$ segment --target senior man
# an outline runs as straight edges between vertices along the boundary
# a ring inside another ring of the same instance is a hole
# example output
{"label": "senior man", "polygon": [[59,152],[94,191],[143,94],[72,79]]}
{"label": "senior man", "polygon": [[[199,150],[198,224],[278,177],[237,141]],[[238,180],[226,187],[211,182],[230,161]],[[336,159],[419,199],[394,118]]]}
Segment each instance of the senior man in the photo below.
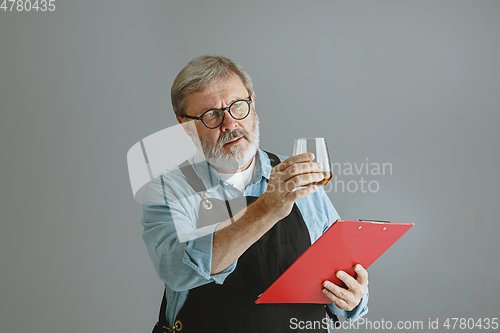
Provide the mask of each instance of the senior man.
{"label": "senior man", "polygon": [[[172,86],[171,95],[173,109],[179,122],[198,148],[198,153],[174,169],[164,173],[149,184],[144,193],[143,237],[156,270],[165,285],[165,292],[155,332],[279,332],[298,331],[290,322],[324,322],[326,315],[335,321],[338,314],[354,321],[367,312],[367,296],[368,274],[360,264],[355,266],[356,278],[340,271],[335,273],[347,287],[343,288],[325,280],[323,292],[333,302],[327,305],[317,304],[254,304],[257,297],[279,277],[339,216],[322,187],[304,185],[322,180],[321,166],[312,161],[314,156],[308,153],[285,158],[259,149],[259,120],[255,110],[256,102],[251,79],[239,65],[227,58],[216,56],[202,56],[191,61],[179,72]],[[326,332],[325,327],[316,327],[307,332]]]}

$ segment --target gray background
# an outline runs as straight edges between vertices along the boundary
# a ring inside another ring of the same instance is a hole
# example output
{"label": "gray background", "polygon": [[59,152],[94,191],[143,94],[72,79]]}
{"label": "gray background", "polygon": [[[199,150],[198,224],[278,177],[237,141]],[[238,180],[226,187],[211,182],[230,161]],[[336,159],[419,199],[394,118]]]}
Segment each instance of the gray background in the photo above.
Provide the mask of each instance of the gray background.
{"label": "gray background", "polygon": [[[295,137],[325,136],[335,163],[392,163],[393,175],[363,177],[380,183],[378,193],[328,193],[341,216],[346,219],[375,218],[416,224],[411,230],[369,269],[371,298],[368,320],[422,320],[427,328],[429,318],[444,321],[447,317],[484,318],[499,317],[499,198],[500,14],[500,1],[143,1],[55,1],[56,12],[0,12],[1,204],[0,332],[149,332],[156,320],[162,289],[141,239],[141,208],[132,198],[126,163],[127,150],[140,139],[176,123],[170,107],[169,90],[176,73],[191,59],[202,54],[223,54],[239,62],[254,79],[261,126],[261,146],[273,152],[290,155]],[[344,176],[342,180],[359,180],[359,176]]]}

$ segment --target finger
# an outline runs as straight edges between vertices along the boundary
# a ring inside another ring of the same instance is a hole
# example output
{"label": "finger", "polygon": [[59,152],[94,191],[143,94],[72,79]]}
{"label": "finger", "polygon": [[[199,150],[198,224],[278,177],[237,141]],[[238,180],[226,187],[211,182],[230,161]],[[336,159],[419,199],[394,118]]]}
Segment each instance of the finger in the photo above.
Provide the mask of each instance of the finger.
{"label": "finger", "polygon": [[288,178],[284,180],[287,180],[294,176],[302,174],[317,173],[323,170],[323,166],[319,163],[313,162],[303,162],[301,163],[296,163],[290,166],[285,170],[282,173]]}
{"label": "finger", "polygon": [[329,281],[325,281],[323,285],[324,285],[323,293],[333,302],[335,303],[338,308],[345,310],[351,310],[358,304],[350,291],[344,288],[337,286]]}
{"label": "finger", "polygon": [[348,289],[352,290],[356,289],[359,285],[359,283],[351,276],[345,272],[343,271],[337,271],[336,274],[337,277],[345,284]]}
{"label": "finger", "polygon": [[365,296],[366,289],[366,285],[362,284],[361,285],[358,281],[348,274],[342,271],[338,271],[337,270],[336,275],[346,286],[352,293],[355,299],[360,299]]}
{"label": "finger", "polygon": [[304,186],[321,181],[324,177],[323,174],[316,172],[317,173],[312,173],[300,175],[295,176],[284,182],[284,186],[287,192],[291,192],[295,190],[297,188]]}
{"label": "finger", "polygon": [[342,280],[346,286],[352,294],[354,299],[353,303],[357,301],[354,300],[360,300],[363,296],[364,297],[366,290],[366,286],[364,285],[359,284],[358,281],[348,274],[342,271],[338,271],[336,274],[337,277]]}
{"label": "finger", "polygon": [[310,153],[302,153],[304,154],[295,155],[290,157],[273,168],[274,169],[280,172],[285,170],[292,165],[296,163],[311,162],[314,158],[314,154]]}
{"label": "finger", "polygon": [[348,304],[345,300],[341,299],[334,294],[329,291],[330,290],[324,289],[323,288],[323,293],[333,302],[334,302],[337,307],[342,310],[349,310],[348,308]]}
{"label": "finger", "polygon": [[324,281],[323,285],[325,288],[326,289],[338,298],[343,299],[345,300],[346,296],[348,298],[350,293],[349,290],[339,286],[329,281]]}
{"label": "finger", "polygon": [[369,285],[368,284],[368,273],[364,268],[362,265],[358,264],[354,266],[354,269],[357,275],[356,279],[359,284],[365,286]]}
{"label": "finger", "polygon": [[295,191],[290,192],[285,196],[285,200],[294,202],[311,194],[317,191],[317,189],[318,189],[316,185],[312,185]]}

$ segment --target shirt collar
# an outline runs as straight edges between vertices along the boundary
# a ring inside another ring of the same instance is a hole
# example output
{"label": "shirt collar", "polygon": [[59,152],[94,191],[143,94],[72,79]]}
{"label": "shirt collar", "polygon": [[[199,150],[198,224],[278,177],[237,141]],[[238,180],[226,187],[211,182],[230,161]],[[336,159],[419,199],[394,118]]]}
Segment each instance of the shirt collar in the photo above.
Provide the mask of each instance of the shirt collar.
{"label": "shirt collar", "polygon": [[[221,179],[219,174],[216,169],[211,166],[198,151],[194,156],[189,159],[189,161],[204,184],[208,193],[218,189],[221,183]],[[263,177],[269,180],[270,174],[272,169],[270,160],[267,154],[259,148],[256,155],[256,169],[255,174],[250,184],[254,184],[260,182],[261,178]]]}

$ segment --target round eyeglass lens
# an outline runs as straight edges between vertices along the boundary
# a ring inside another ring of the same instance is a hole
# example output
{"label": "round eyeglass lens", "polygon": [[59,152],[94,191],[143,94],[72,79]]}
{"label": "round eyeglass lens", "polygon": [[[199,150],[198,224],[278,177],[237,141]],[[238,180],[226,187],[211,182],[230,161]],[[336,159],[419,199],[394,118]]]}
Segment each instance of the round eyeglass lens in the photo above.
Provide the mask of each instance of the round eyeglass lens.
{"label": "round eyeglass lens", "polygon": [[210,110],[209,112],[205,113],[203,117],[203,121],[205,125],[211,128],[219,126],[222,121],[222,111],[218,110]]}
{"label": "round eyeglass lens", "polygon": [[232,116],[236,119],[241,119],[245,118],[248,114],[249,110],[250,110],[249,103],[245,101],[237,101],[231,105],[230,111]]}

